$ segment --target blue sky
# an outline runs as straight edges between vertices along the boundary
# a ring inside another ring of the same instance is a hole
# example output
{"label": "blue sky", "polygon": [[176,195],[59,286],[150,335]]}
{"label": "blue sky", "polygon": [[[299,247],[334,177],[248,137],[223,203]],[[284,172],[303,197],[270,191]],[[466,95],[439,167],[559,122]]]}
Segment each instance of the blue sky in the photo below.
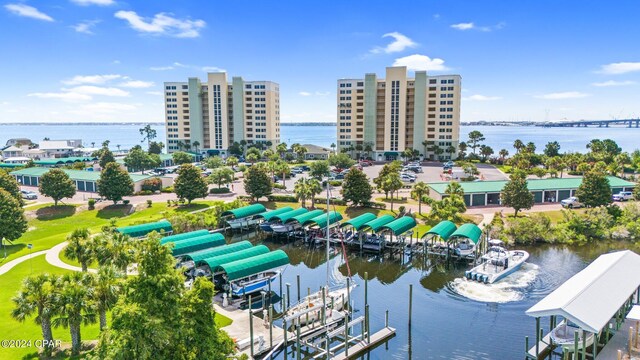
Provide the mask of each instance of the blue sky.
{"label": "blue sky", "polygon": [[57,121],[163,121],[162,82],[183,81],[192,75],[205,79],[207,71],[226,70],[230,76],[242,76],[247,80],[270,80],[280,83],[282,121],[335,121],[336,83],[337,78],[360,78],[371,71],[383,76],[385,67],[403,63],[414,69],[425,69],[432,74],[460,74],[463,78],[462,120],[521,120],[600,119],[639,117],[640,61],[639,34],[635,18],[640,10],[638,1],[393,1],[136,1],[100,0],[30,1],[10,0],[0,4],[0,30],[3,46],[0,74],[0,122]]}

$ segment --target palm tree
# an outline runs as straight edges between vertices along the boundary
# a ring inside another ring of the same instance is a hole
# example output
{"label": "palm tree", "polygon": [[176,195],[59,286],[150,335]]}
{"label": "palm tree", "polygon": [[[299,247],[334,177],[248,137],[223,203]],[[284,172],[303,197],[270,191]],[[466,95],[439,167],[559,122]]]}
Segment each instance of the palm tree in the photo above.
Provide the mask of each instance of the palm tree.
{"label": "palm tree", "polygon": [[[21,288],[17,295],[12,299],[14,306],[11,313],[12,317],[17,320],[23,322],[29,317],[35,313],[35,322],[41,326],[42,335],[42,339],[51,344],[53,340],[51,320],[56,311],[56,292],[60,283],[60,277],[56,275],[51,275],[46,273],[28,277],[24,280]],[[46,355],[50,355],[52,348],[49,346],[45,346],[44,351]]]}
{"label": "palm tree", "polygon": [[192,146],[191,143],[188,142],[184,144],[184,147],[186,151],[189,151],[190,150]]}
{"label": "palm tree", "polygon": [[97,236],[92,239],[92,246],[94,247],[97,261],[100,266],[104,266],[113,265],[125,275],[129,265],[134,261],[135,255],[135,248],[129,236],[116,232],[112,232]]}
{"label": "palm tree", "polygon": [[309,150],[305,147],[301,145],[300,145],[295,148],[295,152],[298,156],[299,160],[304,160],[304,156],[308,151]]}
{"label": "palm tree", "polygon": [[425,158],[427,158],[427,154],[428,148],[430,144],[430,141],[425,140],[420,144],[422,144],[424,148],[424,152]]}
{"label": "palm tree", "polygon": [[116,145],[116,146],[118,150],[119,153],[121,146],[122,145],[117,144],[119,145]]}
{"label": "palm tree", "polygon": [[453,195],[457,195],[462,197],[464,195],[464,191],[462,187],[459,182],[455,181],[451,181],[453,182],[449,183],[444,192],[450,196]]}
{"label": "palm tree", "polygon": [[121,290],[121,277],[116,268],[112,266],[100,267],[93,281],[91,294],[97,308],[99,316],[100,330],[102,331],[106,328],[107,324],[106,314],[108,310],[111,310],[118,300],[118,296]]}
{"label": "palm tree", "polygon": [[499,155],[501,160],[504,161],[504,160],[509,154],[508,150],[503,148],[499,151]]}
{"label": "palm tree", "polygon": [[67,258],[78,261],[81,265],[83,272],[87,272],[88,266],[93,260],[95,257],[94,249],[89,242],[90,234],[87,228],[80,228],[75,230],[67,237],[68,245],[64,248],[64,253]]}
{"label": "palm tree", "polygon": [[519,139],[516,139],[513,144],[513,146],[516,150],[517,153],[520,153],[521,151],[525,146],[523,142]]}
{"label": "palm tree", "polygon": [[368,157],[371,157],[371,153],[373,150],[373,144],[370,142],[366,142],[364,145],[364,151],[367,153]]}
{"label": "palm tree", "polygon": [[334,143],[333,143],[329,146],[332,148],[332,152],[335,153],[336,144]]}
{"label": "palm tree", "polygon": [[424,196],[430,195],[429,194],[430,190],[428,185],[422,181],[416,183],[413,188],[411,192],[411,197],[419,202],[419,209],[418,213],[421,214],[421,206]]}
{"label": "palm tree", "polygon": [[302,207],[306,207],[306,200],[308,199],[309,195],[309,186],[308,186],[305,178],[300,178],[302,179],[297,180],[294,185],[294,193],[298,201],[300,201],[302,205]]}
{"label": "palm tree", "polygon": [[52,322],[54,327],[60,327],[69,328],[72,342],[72,355],[79,355],[81,346],[81,324],[87,325],[96,322],[95,305],[91,299],[91,289],[90,285],[92,277],[87,274],[74,272],[69,274],[65,274],[62,279],[62,285],[59,292],[57,311],[58,315]]}
{"label": "palm tree", "polygon": [[[315,179],[311,179],[307,180],[308,191],[308,195],[311,199],[311,207],[314,208],[315,206],[315,196],[321,193],[323,189],[322,185],[319,180]],[[327,186],[329,186],[328,184],[327,182]]]}
{"label": "palm tree", "polygon": [[273,142],[269,140],[268,139],[265,143],[265,145],[269,148],[271,148],[273,144]]}
{"label": "palm tree", "polygon": [[198,153],[198,148],[200,145],[199,141],[195,141],[194,140],[193,145],[195,149],[195,152]]}
{"label": "palm tree", "polygon": [[182,140],[178,140],[176,144],[179,150],[183,150],[182,149],[185,145],[185,144]]}
{"label": "palm tree", "polygon": [[277,148],[276,146],[276,151],[280,156],[282,159],[285,152],[286,154],[287,148],[287,144],[283,142],[283,143],[278,144]]}
{"label": "palm tree", "polygon": [[92,148],[95,148],[95,142],[91,142]]}
{"label": "palm tree", "polygon": [[463,160],[466,154],[467,149],[468,151],[468,146],[466,142],[461,142],[458,144],[458,148],[460,152],[460,156],[459,157]]}
{"label": "palm tree", "polygon": [[453,153],[454,155],[456,151],[456,147],[452,145],[449,145],[446,150],[449,155],[449,158],[452,159],[453,159]]}

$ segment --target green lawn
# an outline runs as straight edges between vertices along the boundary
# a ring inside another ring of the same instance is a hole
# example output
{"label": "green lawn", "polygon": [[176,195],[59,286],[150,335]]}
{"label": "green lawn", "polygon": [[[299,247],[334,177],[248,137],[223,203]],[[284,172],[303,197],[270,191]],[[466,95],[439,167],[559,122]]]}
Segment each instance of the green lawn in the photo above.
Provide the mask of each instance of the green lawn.
{"label": "green lawn", "polygon": [[228,326],[232,324],[233,320],[227,317],[216,312],[215,315],[215,319],[214,317],[215,322],[218,327],[218,328],[222,328],[226,326]]}
{"label": "green lawn", "polygon": [[[18,291],[24,278],[31,274],[42,273],[63,274],[69,271],[52,266],[46,262],[44,255],[40,255],[33,258],[18,265],[8,272],[0,276],[0,319],[0,333],[3,339],[37,340],[42,339],[41,329],[39,325],[34,322],[32,318],[22,323],[15,320],[9,315],[14,305],[11,299]],[[0,359],[4,359],[37,358],[37,350],[34,346],[30,348],[0,348]],[[83,326],[81,335],[83,340],[97,339],[99,331],[98,323],[86,326]],[[69,330],[64,328],[54,328],[53,333],[54,339],[59,339],[65,342],[70,342],[70,337]]]}
{"label": "green lawn", "polygon": [[110,219],[117,219],[117,226],[124,226],[138,223],[156,221],[165,217],[173,212],[182,212],[198,210],[213,205],[216,201],[198,201],[187,207],[172,207],[168,208],[166,203],[154,203],[150,209],[146,205],[139,205],[137,211],[128,216],[129,207],[123,205],[111,206],[98,210],[88,210],[80,211],[76,205],[59,205],[56,209],[52,205],[35,207],[26,209],[29,214],[33,216],[29,221],[29,230],[19,239],[10,244],[5,243],[6,247],[7,258],[4,260],[4,249],[0,249],[0,264],[21,256],[28,254],[27,244],[33,244],[32,252],[48,249],[63,241],[70,232],[79,227],[85,227],[94,232],[98,232],[102,226],[109,224]]}

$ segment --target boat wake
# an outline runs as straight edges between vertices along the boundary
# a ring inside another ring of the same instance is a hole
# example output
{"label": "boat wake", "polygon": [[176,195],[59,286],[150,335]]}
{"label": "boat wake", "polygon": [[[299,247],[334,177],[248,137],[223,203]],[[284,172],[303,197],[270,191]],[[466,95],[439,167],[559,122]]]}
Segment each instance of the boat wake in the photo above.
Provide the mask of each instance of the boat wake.
{"label": "boat wake", "polygon": [[504,303],[522,300],[525,296],[524,289],[530,286],[535,280],[539,272],[539,268],[536,264],[525,263],[518,271],[493,284],[485,284],[463,278],[457,278],[449,284],[449,288],[456,293],[469,299],[482,302],[499,303]]}

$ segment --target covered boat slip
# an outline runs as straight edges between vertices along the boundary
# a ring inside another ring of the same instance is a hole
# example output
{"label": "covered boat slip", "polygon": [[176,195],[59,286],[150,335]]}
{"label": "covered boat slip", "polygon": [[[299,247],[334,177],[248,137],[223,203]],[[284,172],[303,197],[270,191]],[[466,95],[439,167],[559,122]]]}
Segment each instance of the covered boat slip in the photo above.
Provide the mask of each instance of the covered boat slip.
{"label": "covered boat slip", "polygon": [[329,226],[330,226],[338,222],[343,219],[342,215],[335,211],[329,211],[328,213],[324,213],[311,219],[305,221],[300,225],[309,227],[313,226],[317,226],[318,228],[322,229],[326,228],[328,222]]}
{"label": "covered boat slip", "polygon": [[206,258],[202,260],[197,261],[195,266],[208,266],[212,273],[220,266],[227,263],[239,260],[247,259],[252,257],[269,253],[269,249],[264,245],[258,245],[258,246],[247,248],[242,250],[236,251],[229,253]]}
{"label": "covered boat slip", "polygon": [[272,217],[272,221],[277,221],[283,223],[285,223],[292,219],[296,218],[295,217],[300,215],[309,213],[309,210],[301,207],[297,209],[286,212],[280,214],[276,214],[276,215]]}
{"label": "covered boat slip", "polygon": [[187,254],[196,251],[205,249],[218,247],[226,244],[226,241],[223,235],[218,233],[215,233],[188,239],[174,243],[172,242],[165,244],[168,245],[173,245],[172,250],[172,255],[175,257]]}
{"label": "covered boat slip", "polygon": [[180,234],[167,236],[163,237],[160,241],[161,244],[165,244],[169,242],[176,242],[192,238],[209,234],[209,231],[205,229],[201,230],[199,230]]}
{"label": "covered boat slip", "polygon": [[269,221],[276,216],[282,214],[293,211],[293,208],[292,208],[288,206],[280,208],[273,210],[264,212],[259,214],[255,216],[256,218],[261,219],[268,222]]}
{"label": "covered boat slip", "polygon": [[139,238],[147,236],[151,232],[155,231],[159,233],[171,234],[174,231],[170,222],[166,220],[161,220],[156,222],[128,226],[117,228],[116,231],[125,235],[135,238]]}
{"label": "covered boat slip", "polygon": [[[569,346],[563,346],[563,352],[579,351],[583,360],[587,355],[591,358],[606,359],[614,358],[604,353],[598,354],[600,348],[609,341],[611,330],[616,336],[624,336],[624,331],[617,332],[624,318],[631,308],[633,301],[638,301],[640,285],[640,255],[628,250],[602,255],[535,305],[525,312],[536,319],[536,344],[525,353],[528,359],[540,359],[560,345],[552,339],[559,337],[562,325],[568,322],[575,325],[574,337],[581,340]],[[550,317],[550,335],[542,338],[540,324],[541,317]],[[591,333],[595,339],[590,347],[587,343]],[[560,317],[566,321],[558,321]],[[524,340],[528,344],[528,337]]]}
{"label": "covered boat slip", "polygon": [[453,222],[446,220],[439,223],[428,231],[422,238],[427,253],[449,258],[451,257],[472,260],[476,260],[480,252],[478,244],[482,235],[482,230],[476,225],[472,223],[467,223],[462,225],[458,228]]}
{"label": "covered boat slip", "polygon": [[255,204],[231,210],[224,211],[220,216],[225,219],[226,224],[233,230],[242,230],[257,226],[262,219],[255,218],[257,217],[255,216],[266,212],[266,208],[261,204]]}
{"label": "covered boat slip", "polygon": [[280,249],[275,251],[251,257],[222,264],[211,270],[215,273],[222,273],[222,279],[226,282],[225,289],[228,289],[230,295],[237,296],[245,295],[265,289],[276,277],[290,261],[286,253]]}
{"label": "covered boat slip", "polygon": [[235,243],[221,246],[210,249],[193,252],[184,255],[184,260],[188,261],[192,261],[197,263],[205,259],[213,257],[232,253],[238,251],[244,250],[253,247],[250,241],[245,240]]}

